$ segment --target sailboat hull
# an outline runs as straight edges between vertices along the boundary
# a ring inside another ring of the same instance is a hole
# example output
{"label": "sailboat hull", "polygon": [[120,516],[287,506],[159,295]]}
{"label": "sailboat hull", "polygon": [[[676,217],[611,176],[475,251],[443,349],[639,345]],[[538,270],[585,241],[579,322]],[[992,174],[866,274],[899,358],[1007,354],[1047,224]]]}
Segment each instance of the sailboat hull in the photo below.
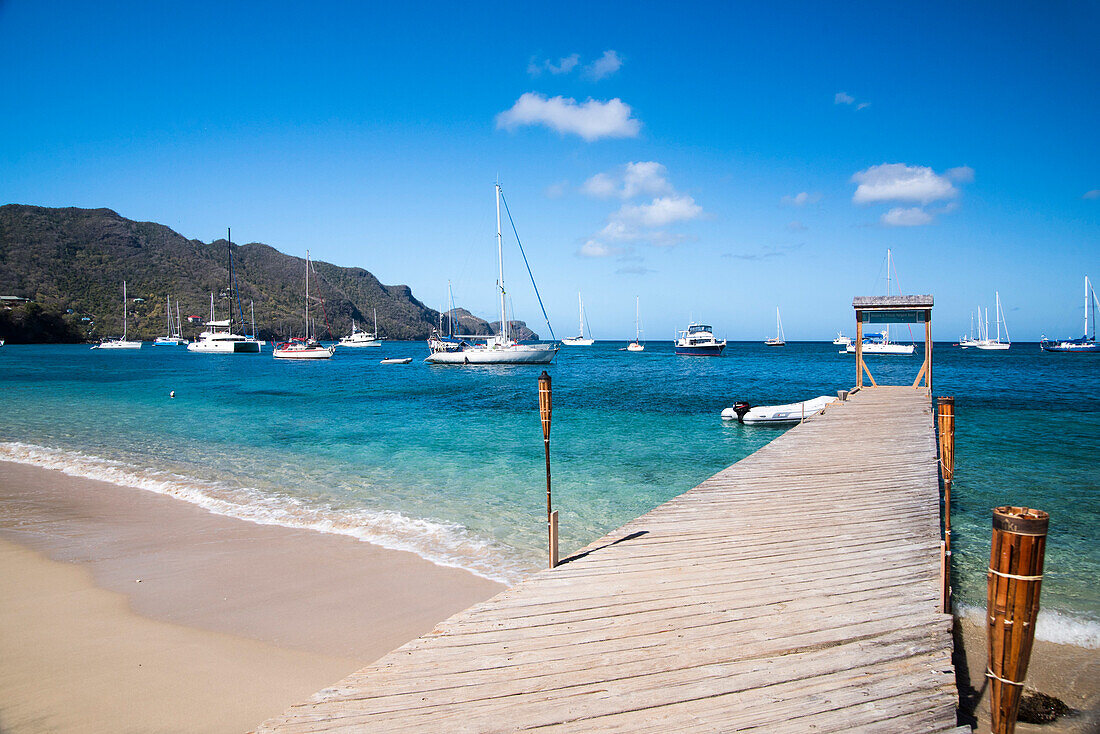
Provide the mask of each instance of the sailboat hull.
{"label": "sailboat hull", "polygon": [[682,356],[712,356],[716,357],[721,356],[726,346],[725,341],[713,344],[701,345],[676,345],[674,354]]}
{"label": "sailboat hull", "polygon": [[570,346],[590,346],[594,344],[594,339],[579,337],[573,338],[566,338],[562,340],[563,345]]}
{"label": "sailboat hull", "polygon": [[544,347],[533,345],[516,345],[511,347],[497,348],[488,348],[480,347],[468,348],[461,351],[444,351],[436,352],[428,356],[424,361],[434,364],[461,365],[514,364],[551,364],[558,350],[556,347]]}
{"label": "sailboat hull", "polygon": [[[912,344],[904,344],[888,343],[884,344],[872,343],[864,343],[862,350],[863,355],[889,355],[898,356],[913,355],[916,346]],[[856,350],[855,345],[849,345],[846,349],[846,353],[850,354],[854,354]]]}
{"label": "sailboat hull", "polygon": [[188,351],[203,353],[228,354],[257,354],[261,352],[259,342],[242,340],[236,341],[225,339],[202,339],[187,345]]}
{"label": "sailboat hull", "polygon": [[143,343],[138,341],[114,340],[112,341],[103,342],[92,347],[94,349],[140,349]]}

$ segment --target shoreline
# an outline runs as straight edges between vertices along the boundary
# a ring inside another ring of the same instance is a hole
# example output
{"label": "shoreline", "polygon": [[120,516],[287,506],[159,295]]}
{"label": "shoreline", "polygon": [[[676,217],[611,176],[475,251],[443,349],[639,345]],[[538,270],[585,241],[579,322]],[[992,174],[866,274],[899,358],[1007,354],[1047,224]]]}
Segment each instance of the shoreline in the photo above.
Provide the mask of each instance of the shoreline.
{"label": "shoreline", "polygon": [[[217,514],[173,497],[20,463],[0,461],[0,548],[8,590],[0,614],[0,630],[21,632],[0,637],[6,673],[0,675],[0,725],[4,731],[77,730],[196,730],[194,720],[177,718],[178,711],[202,707],[211,724],[200,730],[242,731],[431,629],[440,621],[506,588],[464,570],[437,565],[411,552],[385,549],[347,536],[256,523]],[[163,652],[162,664],[142,665],[141,681],[129,681],[129,662],[154,657],[155,648]],[[216,678],[232,683],[206,692],[202,684]],[[149,702],[138,712],[122,700]],[[139,698],[134,694],[152,679],[157,682]]]}

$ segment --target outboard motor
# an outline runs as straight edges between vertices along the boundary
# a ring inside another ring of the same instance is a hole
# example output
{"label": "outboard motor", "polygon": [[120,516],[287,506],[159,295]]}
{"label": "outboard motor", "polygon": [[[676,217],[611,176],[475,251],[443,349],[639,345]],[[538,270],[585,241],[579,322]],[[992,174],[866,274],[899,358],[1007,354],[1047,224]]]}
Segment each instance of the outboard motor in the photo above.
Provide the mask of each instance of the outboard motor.
{"label": "outboard motor", "polygon": [[743,417],[750,411],[752,406],[748,402],[742,401],[736,403],[731,407],[736,416],[739,423],[743,423]]}

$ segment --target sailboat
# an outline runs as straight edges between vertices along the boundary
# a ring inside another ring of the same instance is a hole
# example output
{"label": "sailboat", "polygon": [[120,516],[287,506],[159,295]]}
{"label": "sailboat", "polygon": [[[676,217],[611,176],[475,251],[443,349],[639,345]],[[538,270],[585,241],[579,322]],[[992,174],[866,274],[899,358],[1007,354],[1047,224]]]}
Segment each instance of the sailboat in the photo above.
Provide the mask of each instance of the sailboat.
{"label": "sailboat", "polygon": [[126,283],[124,280],[123,285],[123,335],[120,337],[107,337],[91,348],[94,349],[140,349],[142,345],[142,341],[127,340],[127,317],[128,307],[126,291]]}
{"label": "sailboat", "polygon": [[786,343],[781,320],[779,307],[777,305],[777,335],[773,338],[768,339],[763,343],[767,346],[785,346]]}
{"label": "sailboat", "polygon": [[[861,351],[864,356],[871,355],[913,355],[916,345],[895,343],[890,340],[889,327],[887,326],[882,332],[869,334],[865,333],[862,340]],[[893,272],[892,259],[892,251],[888,248],[887,255],[887,267],[886,271],[887,295],[891,295],[891,277]],[[857,346],[853,343],[849,343],[842,354],[855,354]]]}
{"label": "sailboat", "polygon": [[168,294],[166,305],[167,331],[167,335],[156,337],[153,342],[153,346],[178,346],[188,344],[188,340],[184,339],[181,332],[177,301],[177,313],[174,321],[171,308],[171,298]]}
{"label": "sailboat", "polygon": [[377,324],[377,316],[376,309],[374,309],[374,330],[370,332],[359,331],[355,321],[353,320],[352,330],[351,334],[340,338],[339,342],[339,346],[346,347],[377,347],[381,345],[381,341],[377,336],[378,331]]}
{"label": "sailboat", "polygon": [[974,331],[974,311],[971,315],[971,324],[969,333],[961,337],[958,344],[961,348],[975,347],[980,339],[981,327],[980,321],[981,319],[981,312],[979,308],[977,312],[979,323],[979,336],[975,338]]}
{"label": "sailboat", "polygon": [[594,338],[585,338],[584,334],[585,318],[585,314],[582,297],[578,292],[579,312],[579,335],[576,337],[563,339],[562,343],[567,346],[591,346],[594,342]]}
{"label": "sailboat", "polygon": [[[996,339],[990,339],[988,333],[989,321],[987,313],[984,324],[984,332],[979,340],[976,341],[972,344],[979,349],[986,350],[1008,350],[1011,344],[1006,322],[1005,322],[1003,310],[999,297],[999,292],[996,292]],[[1001,342],[1001,329],[1003,323],[1006,341]]]}
{"label": "sailboat", "polygon": [[641,332],[640,325],[640,314],[639,299],[636,295],[636,336],[635,340],[627,345],[626,351],[637,352],[644,351],[645,345],[640,342],[640,336]]}
{"label": "sailboat", "polygon": [[[468,365],[501,364],[550,364],[559,350],[557,345],[531,344],[521,344],[512,338],[506,307],[506,292],[504,282],[503,251],[500,208],[502,193],[500,185],[495,183],[499,275],[498,286],[500,301],[500,333],[491,335],[460,336],[463,341],[457,344],[434,333],[428,340],[430,354],[424,361],[435,364]],[[465,340],[476,340],[485,342],[474,344]]]}
{"label": "sailboat", "polygon": [[305,306],[304,311],[305,321],[304,336],[277,343],[274,348],[273,355],[275,359],[330,359],[335,350],[335,345],[325,346],[316,340],[315,333],[311,334],[311,321],[309,313],[310,296],[309,291],[310,255],[307,249],[305,261]]}
{"label": "sailboat", "polygon": [[[1100,345],[1096,340],[1096,309],[1098,302],[1097,296],[1088,276],[1085,276],[1084,331],[1082,338],[1058,341],[1048,340],[1044,335],[1041,339],[1040,346],[1042,350],[1051,352],[1100,353]],[[1089,336],[1089,322],[1090,310],[1092,311],[1093,333]]]}
{"label": "sailboat", "polygon": [[[204,353],[229,354],[259,354],[261,345],[253,336],[245,336],[233,332],[232,298],[236,294],[240,311],[239,295],[237,291],[230,229],[227,233],[228,255],[228,269],[229,283],[227,292],[230,299],[229,318],[215,321],[214,294],[210,296],[210,319],[205,325],[206,330],[199,334],[196,340],[187,345],[188,351]],[[243,311],[239,316],[243,327]]]}

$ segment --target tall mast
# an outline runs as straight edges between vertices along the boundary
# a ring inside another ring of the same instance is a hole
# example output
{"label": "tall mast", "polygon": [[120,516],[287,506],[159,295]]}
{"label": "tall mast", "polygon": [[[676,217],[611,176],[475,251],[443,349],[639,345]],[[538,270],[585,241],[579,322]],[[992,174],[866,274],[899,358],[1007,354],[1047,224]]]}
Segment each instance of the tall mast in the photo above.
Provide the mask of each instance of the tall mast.
{"label": "tall mast", "polygon": [[166,312],[167,330],[167,334],[169,338],[172,336],[171,303],[170,298],[170,293],[167,297]]}
{"label": "tall mast", "polygon": [[254,339],[256,336],[255,322],[254,313],[254,300],[250,300],[251,334]]}
{"label": "tall mast", "polygon": [[[124,279],[123,315],[124,317],[124,329],[123,333],[122,340],[126,340],[127,328],[127,301],[126,282]],[[1086,334],[1087,332],[1087,321],[1086,323]]]}
{"label": "tall mast", "polygon": [[578,292],[579,314],[579,333],[581,338],[585,337],[584,336],[584,324],[583,303],[580,292]]}
{"label": "tall mast", "polygon": [[177,338],[182,337],[182,330],[180,313],[179,304],[177,300],[176,309],[177,313],[176,326],[176,333],[175,335]]}
{"label": "tall mast", "polygon": [[309,250],[307,249],[305,264],[306,269],[305,286],[305,292],[306,296],[305,301],[305,337],[308,341],[310,328],[309,319],[309,311],[308,307],[309,303],[309,280],[308,276],[309,272]]}
{"label": "tall mast", "polygon": [[373,309],[374,327],[374,331],[373,335],[376,339],[378,334],[377,323],[377,314],[376,309]]}
{"label": "tall mast", "polygon": [[499,275],[498,286],[500,291],[501,335],[502,343],[507,343],[509,329],[506,317],[505,308],[505,291],[503,269],[502,246],[501,214],[500,205],[501,187],[495,183],[498,250]]}
{"label": "tall mast", "polygon": [[1089,327],[1089,312],[1090,302],[1089,295],[1090,285],[1088,275],[1085,276],[1084,307],[1084,338],[1088,339]]}
{"label": "tall mast", "polygon": [[995,294],[997,317],[996,331],[997,329],[997,340],[998,344],[1001,340],[1001,323],[1002,315],[1001,306],[999,298],[999,291],[996,291]]}
{"label": "tall mast", "polygon": [[231,235],[231,228],[227,227],[228,257],[228,296],[229,304],[228,311],[230,327],[230,331],[232,331],[232,309],[234,277],[233,272],[233,259]]}
{"label": "tall mast", "polygon": [[891,251],[888,247],[887,268],[887,296],[891,295],[891,271],[892,267],[891,256]]}
{"label": "tall mast", "polygon": [[640,297],[636,296],[636,342],[640,342],[640,311],[639,298]]}
{"label": "tall mast", "polygon": [[454,302],[452,288],[452,284],[450,280],[448,280],[448,336],[453,336]]}

